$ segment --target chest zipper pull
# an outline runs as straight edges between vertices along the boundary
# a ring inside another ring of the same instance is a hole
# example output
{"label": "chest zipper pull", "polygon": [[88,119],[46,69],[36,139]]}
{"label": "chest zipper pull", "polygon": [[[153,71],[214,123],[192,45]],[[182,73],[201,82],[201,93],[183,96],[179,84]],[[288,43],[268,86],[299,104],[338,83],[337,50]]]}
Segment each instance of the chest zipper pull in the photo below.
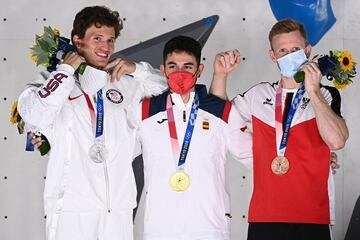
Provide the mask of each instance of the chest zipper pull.
{"label": "chest zipper pull", "polygon": [[183,114],[183,122],[186,122],[186,111],[184,109]]}

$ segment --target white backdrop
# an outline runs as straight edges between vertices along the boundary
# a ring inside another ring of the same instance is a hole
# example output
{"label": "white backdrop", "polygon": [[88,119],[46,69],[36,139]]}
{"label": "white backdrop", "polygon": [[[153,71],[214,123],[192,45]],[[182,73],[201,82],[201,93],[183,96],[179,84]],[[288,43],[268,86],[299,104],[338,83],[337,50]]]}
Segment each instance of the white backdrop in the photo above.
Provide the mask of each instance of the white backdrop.
{"label": "white backdrop", "polygon": [[[42,157],[37,153],[24,152],[25,136],[17,134],[17,128],[9,124],[9,115],[12,104],[24,87],[36,74],[39,70],[29,58],[29,48],[33,45],[35,33],[42,33],[44,24],[61,29],[62,35],[69,36],[74,15],[85,6],[97,4],[108,6],[119,11],[124,21],[124,28],[117,42],[117,51],[213,14],[219,15],[220,19],[203,50],[203,62],[206,68],[199,81],[209,86],[212,72],[212,62],[216,52],[236,48],[240,50],[242,57],[242,65],[229,77],[228,92],[231,98],[259,81],[275,81],[278,77],[277,69],[267,57],[268,47],[267,33],[275,22],[267,0],[223,0],[219,1],[207,0],[131,0],[107,0],[103,1],[85,0],[70,1],[22,0],[2,0],[0,10],[0,190],[0,240],[44,240],[44,218],[42,197],[47,159]],[[358,107],[360,86],[359,75],[347,90],[342,91],[343,101],[343,114],[347,121],[350,132],[350,137],[345,148],[338,152],[341,168],[335,176],[336,194],[336,225],[334,229],[334,236],[336,240],[344,238],[355,201],[360,193],[360,165],[359,130],[360,108]],[[355,60],[360,61],[360,0],[332,0],[332,5],[337,21],[327,34],[313,49],[314,53],[326,53],[331,49],[342,49],[351,51]],[[239,164],[229,160],[229,189],[231,193],[232,209],[232,239],[246,239],[247,225],[247,208],[252,189],[252,174]],[[135,239],[141,239],[143,210],[141,206],[135,222]]]}

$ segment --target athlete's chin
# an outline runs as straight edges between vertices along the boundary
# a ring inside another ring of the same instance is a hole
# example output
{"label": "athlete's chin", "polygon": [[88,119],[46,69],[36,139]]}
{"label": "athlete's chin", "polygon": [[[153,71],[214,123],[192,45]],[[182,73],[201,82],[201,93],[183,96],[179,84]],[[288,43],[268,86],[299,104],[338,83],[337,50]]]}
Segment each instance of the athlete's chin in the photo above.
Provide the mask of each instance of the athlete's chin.
{"label": "athlete's chin", "polygon": [[99,60],[89,63],[88,64],[97,68],[101,69],[107,66],[108,62],[108,59],[101,59],[103,60]]}

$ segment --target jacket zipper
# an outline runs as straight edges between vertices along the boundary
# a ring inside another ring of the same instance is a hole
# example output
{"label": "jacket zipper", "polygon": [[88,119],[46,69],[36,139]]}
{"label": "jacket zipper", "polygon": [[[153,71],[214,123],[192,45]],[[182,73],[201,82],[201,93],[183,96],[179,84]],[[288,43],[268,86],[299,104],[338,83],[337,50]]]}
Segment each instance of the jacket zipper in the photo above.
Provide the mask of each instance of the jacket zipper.
{"label": "jacket zipper", "polygon": [[106,159],[104,159],[103,163],[104,169],[104,173],[106,188],[106,202],[107,212],[110,213],[110,200],[109,183],[109,179],[107,165]]}

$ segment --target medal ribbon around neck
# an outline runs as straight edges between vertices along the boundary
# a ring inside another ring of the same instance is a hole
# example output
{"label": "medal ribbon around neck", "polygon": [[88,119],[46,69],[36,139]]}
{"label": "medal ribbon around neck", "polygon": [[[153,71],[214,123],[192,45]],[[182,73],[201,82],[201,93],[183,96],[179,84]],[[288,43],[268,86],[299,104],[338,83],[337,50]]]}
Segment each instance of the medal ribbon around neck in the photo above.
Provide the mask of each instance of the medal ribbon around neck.
{"label": "medal ribbon around neck", "polygon": [[284,156],[287,145],[290,130],[291,124],[297,108],[305,92],[305,87],[303,83],[302,83],[297,91],[294,99],[293,100],[286,119],[285,125],[285,129],[283,129],[283,122],[282,99],[282,85],[280,80],[279,84],[279,88],[278,86],[276,94],[275,111],[275,124],[276,134],[277,152],[278,156]]}
{"label": "medal ribbon around neck", "polygon": [[95,110],[92,104],[89,96],[85,93],[84,94],[88,107],[89,107],[91,120],[92,126],[95,133],[95,143],[102,143],[103,141],[102,137],[103,137],[104,116],[104,107],[102,93],[102,89],[100,89],[97,93],[97,100],[96,104],[97,108],[96,117],[95,114]]}
{"label": "medal ribbon around neck", "polygon": [[104,107],[102,89],[97,91],[97,100],[96,102],[97,112],[95,117],[95,110],[89,96],[84,92],[83,93],[85,97],[88,107],[90,111],[91,122],[93,130],[95,133],[95,138],[94,143],[89,150],[89,154],[91,159],[96,163],[103,163],[104,172],[106,187],[106,195],[108,212],[110,212],[110,196],[109,183],[108,172],[107,168],[106,159],[108,155],[108,152],[104,144],[103,129],[104,131]]}
{"label": "medal ribbon around neck", "polygon": [[95,111],[89,97],[86,93],[84,93],[90,112],[91,121],[93,130],[95,134],[94,144],[90,147],[89,152],[90,158],[96,163],[100,163],[105,162],[108,155],[108,152],[104,144],[104,137],[103,133],[104,121],[104,107],[102,94],[102,90],[100,89],[97,93],[97,112],[95,117]]}
{"label": "medal ribbon around neck", "polygon": [[177,169],[179,170],[183,170],[185,165],[186,158],[189,148],[191,141],[192,135],[194,128],[199,106],[199,101],[197,93],[195,93],[194,101],[191,108],[191,112],[189,118],[181,150],[181,153],[179,149],[179,144],[177,135],[175,122],[172,103],[170,93],[167,97],[167,101],[166,105],[169,131],[174,159],[176,159],[179,155],[179,159]]}

